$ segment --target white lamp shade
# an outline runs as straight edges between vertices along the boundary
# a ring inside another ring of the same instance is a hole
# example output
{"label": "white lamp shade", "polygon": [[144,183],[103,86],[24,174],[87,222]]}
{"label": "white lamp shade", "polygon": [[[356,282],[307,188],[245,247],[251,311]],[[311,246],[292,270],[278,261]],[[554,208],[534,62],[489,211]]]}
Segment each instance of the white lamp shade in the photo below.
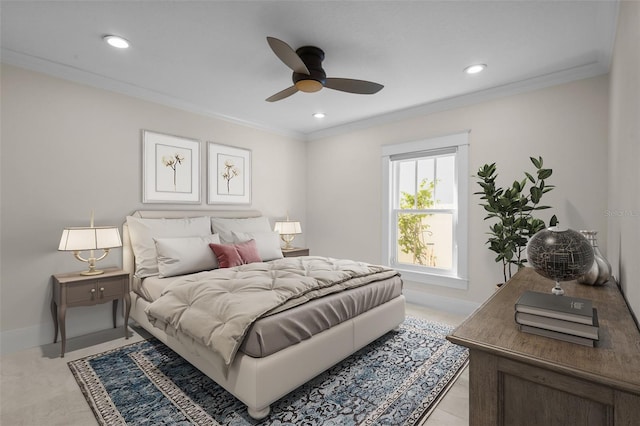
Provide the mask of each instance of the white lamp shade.
{"label": "white lamp shade", "polygon": [[286,235],[301,234],[301,227],[300,222],[296,221],[281,221],[275,223],[274,231],[278,232],[282,235]]}
{"label": "white lamp shade", "polygon": [[64,228],[58,250],[63,251],[75,251],[90,250],[114,248],[122,246],[119,232],[117,227],[108,226],[106,227],[90,227]]}

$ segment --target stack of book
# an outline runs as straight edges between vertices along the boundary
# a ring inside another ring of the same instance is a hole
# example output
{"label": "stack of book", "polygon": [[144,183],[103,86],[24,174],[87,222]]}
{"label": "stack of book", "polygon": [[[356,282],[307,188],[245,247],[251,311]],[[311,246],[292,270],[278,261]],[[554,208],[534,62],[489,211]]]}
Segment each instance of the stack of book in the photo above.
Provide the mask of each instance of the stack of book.
{"label": "stack of book", "polygon": [[594,346],[599,337],[599,328],[597,310],[593,308],[590,300],[566,296],[558,296],[548,293],[525,291],[515,304],[515,320],[521,331],[538,335],[557,339],[588,346]]}

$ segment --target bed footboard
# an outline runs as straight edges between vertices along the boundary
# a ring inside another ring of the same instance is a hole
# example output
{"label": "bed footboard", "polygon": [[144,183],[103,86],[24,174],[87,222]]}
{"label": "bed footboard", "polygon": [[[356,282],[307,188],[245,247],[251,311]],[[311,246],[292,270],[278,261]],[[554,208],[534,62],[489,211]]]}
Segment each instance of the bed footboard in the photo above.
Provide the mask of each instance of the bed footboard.
{"label": "bed footboard", "polygon": [[285,395],[402,323],[405,317],[405,299],[402,295],[337,326],[316,335],[311,338],[264,358],[254,358],[239,352],[225,377],[206,357],[210,350],[204,346],[192,343],[186,344],[154,327],[149,322],[144,311],[148,302],[132,292],[132,318],[141,326],[245,404],[251,417],[258,419],[266,417],[269,413],[271,404]]}

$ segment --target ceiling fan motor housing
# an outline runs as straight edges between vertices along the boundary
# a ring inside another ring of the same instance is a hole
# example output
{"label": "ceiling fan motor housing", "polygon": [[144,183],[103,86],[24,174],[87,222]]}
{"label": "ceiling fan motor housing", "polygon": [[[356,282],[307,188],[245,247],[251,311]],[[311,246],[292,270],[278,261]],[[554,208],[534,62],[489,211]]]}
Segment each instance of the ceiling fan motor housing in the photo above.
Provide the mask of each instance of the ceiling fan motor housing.
{"label": "ceiling fan motor housing", "polygon": [[322,67],[322,62],[324,58],[324,52],[319,48],[312,46],[304,46],[297,49],[296,52],[307,67],[310,73],[309,75],[301,73],[293,72],[292,79],[294,84],[298,90],[309,93],[318,91],[322,89],[326,82],[326,74]]}

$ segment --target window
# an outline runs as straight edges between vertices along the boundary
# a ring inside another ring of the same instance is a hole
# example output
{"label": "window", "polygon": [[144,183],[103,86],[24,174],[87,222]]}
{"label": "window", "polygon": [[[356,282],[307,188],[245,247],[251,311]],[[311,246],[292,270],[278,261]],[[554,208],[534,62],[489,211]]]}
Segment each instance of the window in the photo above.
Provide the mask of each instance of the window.
{"label": "window", "polygon": [[457,288],[467,288],[467,230],[468,170],[468,132],[436,138],[381,147],[384,182],[383,211],[383,259],[390,266],[402,272],[404,277],[412,281]]}

